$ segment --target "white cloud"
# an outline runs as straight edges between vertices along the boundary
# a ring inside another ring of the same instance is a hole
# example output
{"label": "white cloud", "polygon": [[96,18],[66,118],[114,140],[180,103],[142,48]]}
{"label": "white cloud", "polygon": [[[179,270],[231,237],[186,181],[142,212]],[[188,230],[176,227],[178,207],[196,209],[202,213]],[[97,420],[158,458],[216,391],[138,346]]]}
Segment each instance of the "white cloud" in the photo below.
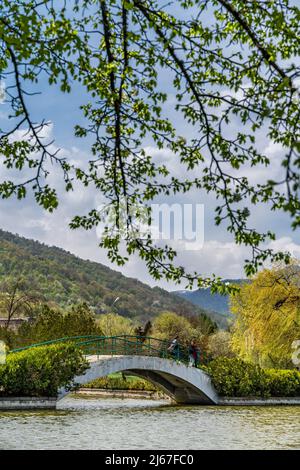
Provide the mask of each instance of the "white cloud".
{"label": "white cloud", "polygon": [[300,258],[300,245],[299,245],[293,241],[291,237],[285,236],[287,237],[282,237],[276,240],[271,242],[269,245],[270,248],[276,251],[288,251],[293,256],[291,257]]}

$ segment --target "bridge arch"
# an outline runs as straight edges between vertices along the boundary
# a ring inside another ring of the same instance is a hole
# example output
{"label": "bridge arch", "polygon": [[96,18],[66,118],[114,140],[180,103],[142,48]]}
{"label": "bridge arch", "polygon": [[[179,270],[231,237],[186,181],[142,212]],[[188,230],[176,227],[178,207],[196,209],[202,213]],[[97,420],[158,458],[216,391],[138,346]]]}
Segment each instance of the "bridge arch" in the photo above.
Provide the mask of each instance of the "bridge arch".
{"label": "bridge arch", "polygon": [[[218,397],[210,378],[205,372],[201,370],[170,359],[151,356],[124,355],[118,356],[89,356],[90,367],[83,375],[79,376],[74,379],[78,384],[85,384],[95,379],[106,376],[115,372],[126,372],[146,379],[155,384],[178,403],[195,404],[217,404]],[[69,393],[65,390],[60,390],[58,399],[62,398]]]}

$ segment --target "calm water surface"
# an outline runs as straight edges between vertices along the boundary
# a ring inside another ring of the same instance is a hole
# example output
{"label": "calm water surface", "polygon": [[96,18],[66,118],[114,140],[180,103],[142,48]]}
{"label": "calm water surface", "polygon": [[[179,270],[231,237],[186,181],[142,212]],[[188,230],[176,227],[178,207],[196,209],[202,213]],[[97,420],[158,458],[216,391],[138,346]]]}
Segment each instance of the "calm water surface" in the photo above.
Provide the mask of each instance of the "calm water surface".
{"label": "calm water surface", "polygon": [[68,397],[61,401],[57,411],[26,411],[20,412],[8,411],[0,413],[0,449],[167,449],[300,449],[300,407],[218,407],[172,406],[166,401],[157,401],[130,399],[85,399]]}

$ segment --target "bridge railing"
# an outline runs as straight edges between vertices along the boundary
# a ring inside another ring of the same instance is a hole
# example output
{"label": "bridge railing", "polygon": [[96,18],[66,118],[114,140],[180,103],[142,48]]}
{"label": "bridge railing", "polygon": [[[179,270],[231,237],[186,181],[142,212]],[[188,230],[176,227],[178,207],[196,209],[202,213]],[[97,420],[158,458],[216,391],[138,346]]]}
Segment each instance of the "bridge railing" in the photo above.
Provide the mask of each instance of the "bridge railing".
{"label": "bridge railing", "polygon": [[103,355],[132,355],[153,356],[166,358],[170,358],[186,362],[188,361],[188,350],[184,347],[180,345],[173,351],[169,351],[170,342],[151,337],[136,336],[130,335],[119,335],[121,336],[104,337],[100,337],[96,339],[90,339],[77,343],[78,347],[87,355],[94,355],[98,356]]}
{"label": "bridge railing", "polygon": [[9,352],[18,352],[35,347],[68,342],[74,342],[76,346],[82,350],[85,355],[94,355],[98,356],[105,355],[130,355],[153,356],[178,360],[184,362],[188,362],[188,352],[187,348],[179,344],[172,352],[170,349],[170,342],[162,340],[157,338],[134,335],[121,335],[108,337],[104,336],[87,335],[87,336],[66,337],[33,344],[12,350]]}
{"label": "bridge railing", "polygon": [[82,336],[64,337],[55,339],[37,343],[29,344],[28,345],[13,349],[7,352],[10,353],[18,352],[36,347],[62,343],[67,342],[73,342],[78,343],[85,340],[94,338],[99,338],[99,336],[93,335],[80,335]]}

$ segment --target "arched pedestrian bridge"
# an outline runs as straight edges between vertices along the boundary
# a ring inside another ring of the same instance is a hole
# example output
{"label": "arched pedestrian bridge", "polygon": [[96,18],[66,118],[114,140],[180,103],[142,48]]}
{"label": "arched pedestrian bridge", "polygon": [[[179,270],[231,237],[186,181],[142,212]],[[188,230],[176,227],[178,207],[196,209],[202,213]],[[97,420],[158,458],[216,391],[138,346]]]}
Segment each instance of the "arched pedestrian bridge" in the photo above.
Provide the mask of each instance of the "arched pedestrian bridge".
{"label": "arched pedestrian bridge", "polygon": [[[66,338],[38,344],[42,345],[68,341],[74,342],[83,352],[90,363],[90,368],[81,376],[75,378],[76,383],[85,384],[95,379],[117,372],[122,372],[143,378],[153,383],[178,403],[184,404],[218,404],[218,397],[209,377],[204,371],[198,368],[188,366],[188,351],[180,345],[177,350],[171,354],[168,350],[169,343],[155,338],[124,335],[111,337],[90,336]],[[62,398],[69,392],[60,389],[58,399]]]}

